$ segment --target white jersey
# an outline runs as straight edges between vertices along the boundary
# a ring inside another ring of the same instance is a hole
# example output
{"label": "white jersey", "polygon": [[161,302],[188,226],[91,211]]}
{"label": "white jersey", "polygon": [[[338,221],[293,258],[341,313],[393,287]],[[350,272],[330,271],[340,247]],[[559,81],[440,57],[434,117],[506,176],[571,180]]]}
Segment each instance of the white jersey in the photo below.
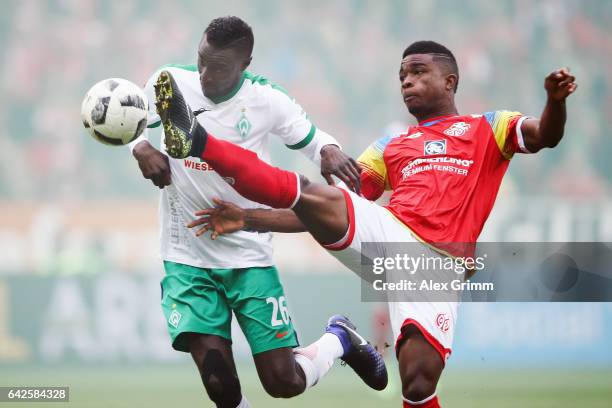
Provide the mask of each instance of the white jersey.
{"label": "white jersey", "polygon": [[[187,103],[195,111],[206,109],[196,119],[214,136],[231,142],[257,153],[260,159],[269,162],[268,138],[270,134],[278,136],[289,149],[299,150],[316,163],[320,165],[320,150],[325,144],[339,144],[334,138],[318,129],[310,122],[301,107],[286,94],[283,89],[272,84],[265,78],[244,72],[238,86],[228,95],[220,100],[211,100],[205,97],[202,91],[196,65],[179,66],[171,65],[162,68],[171,72]],[[213,197],[234,203],[243,208],[267,208],[262,205],[243,198],[218,174],[205,162],[200,159],[190,157],[185,159],[169,159],[173,183],[162,190],[159,209],[161,256],[164,260],[205,268],[241,268],[273,265],[272,255],[271,234],[245,231],[220,236],[215,242],[206,235],[196,237],[195,232],[184,226],[195,218],[195,211],[214,206]],[[160,126],[160,120],[155,110],[153,85],[157,79],[159,71],[150,78],[145,86],[145,92],[150,101],[148,128]],[[146,132],[129,145],[131,149],[138,143],[148,137]],[[161,151],[165,152],[162,132]]]}

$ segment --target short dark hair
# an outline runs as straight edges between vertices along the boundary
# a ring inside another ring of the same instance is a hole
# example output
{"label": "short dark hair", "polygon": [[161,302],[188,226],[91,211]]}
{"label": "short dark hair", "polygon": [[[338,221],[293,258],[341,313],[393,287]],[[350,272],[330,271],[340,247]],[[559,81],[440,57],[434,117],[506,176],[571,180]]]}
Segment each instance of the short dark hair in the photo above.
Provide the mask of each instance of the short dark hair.
{"label": "short dark hair", "polygon": [[408,46],[404,51],[402,55],[402,59],[409,55],[418,54],[431,54],[436,62],[444,64],[449,72],[457,76],[457,80],[453,91],[456,93],[459,80],[459,72],[456,60],[452,52],[443,45],[433,41],[417,41]]}
{"label": "short dark hair", "polygon": [[226,16],[213,19],[204,32],[208,43],[213,46],[218,48],[233,47],[240,48],[250,56],[253,50],[254,42],[254,37],[252,29],[248,24],[238,17],[234,16]]}

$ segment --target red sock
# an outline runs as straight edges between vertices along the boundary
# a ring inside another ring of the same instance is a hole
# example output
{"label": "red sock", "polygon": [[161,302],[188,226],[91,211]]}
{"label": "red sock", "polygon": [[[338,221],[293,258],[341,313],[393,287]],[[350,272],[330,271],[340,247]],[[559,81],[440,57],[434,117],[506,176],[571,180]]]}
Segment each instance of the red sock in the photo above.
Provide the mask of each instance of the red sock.
{"label": "red sock", "polygon": [[215,171],[225,178],[229,178],[228,183],[245,198],[275,208],[291,208],[295,203],[299,195],[299,178],[297,174],[274,167],[260,160],[256,153],[226,141],[220,140],[208,134],[205,149],[201,158],[211,165]]}
{"label": "red sock", "polygon": [[403,402],[403,408],[440,408],[440,407],[437,395],[435,397],[431,399],[424,403],[419,403],[421,402],[414,404],[415,403],[410,403],[404,399]]}

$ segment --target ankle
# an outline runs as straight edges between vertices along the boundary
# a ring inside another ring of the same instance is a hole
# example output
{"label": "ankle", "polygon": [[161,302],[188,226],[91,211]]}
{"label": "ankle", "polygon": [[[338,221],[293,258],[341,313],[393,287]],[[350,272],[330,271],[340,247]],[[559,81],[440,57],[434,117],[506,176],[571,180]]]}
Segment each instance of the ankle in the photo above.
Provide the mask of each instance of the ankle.
{"label": "ankle", "polygon": [[208,135],[206,131],[203,126],[196,122],[196,126],[194,132],[192,136],[192,145],[190,151],[190,156],[195,157],[201,158],[203,154],[206,147],[206,143],[207,141]]}

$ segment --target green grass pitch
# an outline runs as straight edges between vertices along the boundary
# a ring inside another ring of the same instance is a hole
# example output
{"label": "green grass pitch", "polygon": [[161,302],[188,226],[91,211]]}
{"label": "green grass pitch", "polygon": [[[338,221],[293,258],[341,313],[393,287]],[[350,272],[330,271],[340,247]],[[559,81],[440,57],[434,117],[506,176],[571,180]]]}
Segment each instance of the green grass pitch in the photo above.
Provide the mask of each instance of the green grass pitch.
{"label": "green grass pitch", "polygon": [[[131,365],[71,366],[22,367],[0,366],[1,386],[52,386],[70,386],[70,403],[0,403],[0,407],[70,407],[99,408],[146,407],[153,408],[212,407],[205,394],[194,365],[189,364],[135,366]],[[573,408],[577,406],[600,407],[609,407],[612,400],[612,370],[562,369],[541,370],[475,371],[455,370],[451,367],[444,376],[439,389],[442,406],[458,408],[511,407]],[[401,407],[399,385],[395,365],[389,366],[392,381],[386,391],[379,393],[367,389],[348,367],[334,366],[328,376],[318,385],[301,396],[290,400],[275,400],[267,396],[259,383],[253,365],[243,364],[238,367],[244,392],[253,407],[335,408],[340,407]]]}

